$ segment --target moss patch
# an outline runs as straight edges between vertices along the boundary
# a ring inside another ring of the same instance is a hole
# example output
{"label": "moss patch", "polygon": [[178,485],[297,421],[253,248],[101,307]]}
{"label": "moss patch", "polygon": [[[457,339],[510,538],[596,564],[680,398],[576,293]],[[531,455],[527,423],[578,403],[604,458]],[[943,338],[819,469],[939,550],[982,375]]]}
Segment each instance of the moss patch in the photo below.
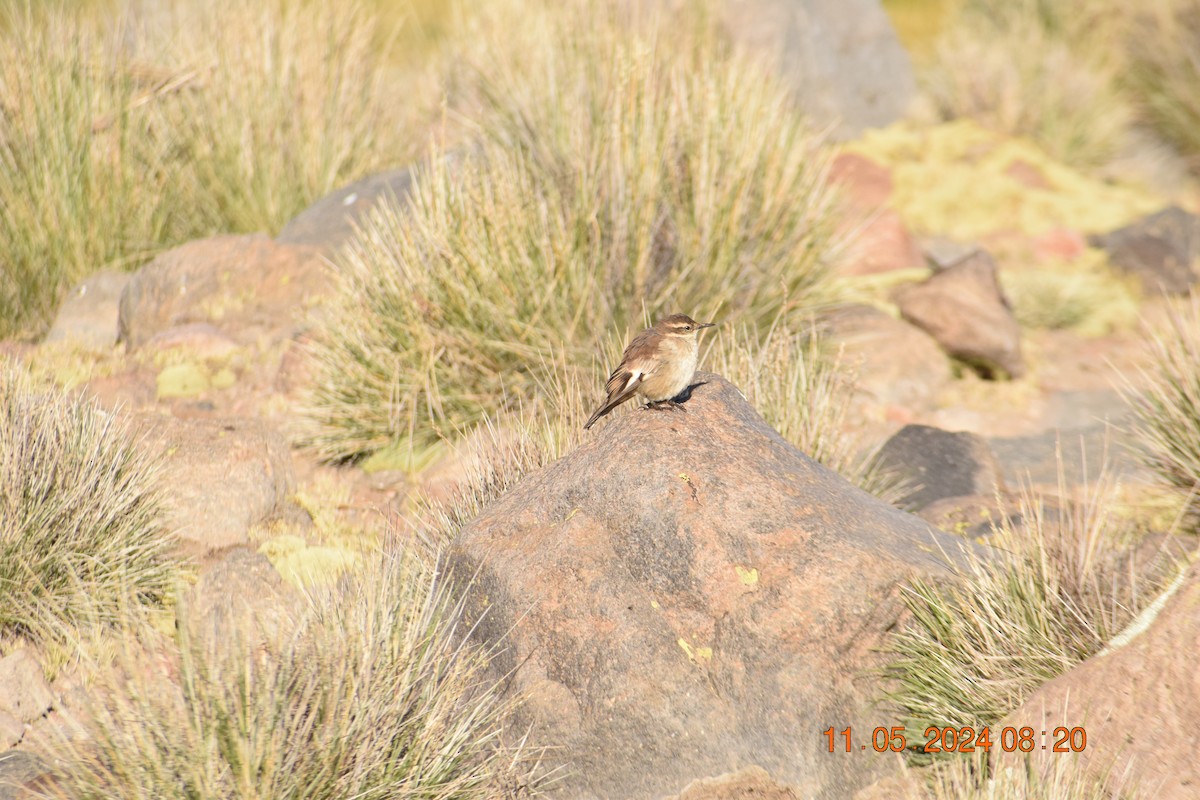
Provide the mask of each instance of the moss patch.
{"label": "moss patch", "polygon": [[204,366],[191,362],[186,362],[166,367],[159,372],[156,381],[158,399],[183,398],[194,397],[208,390],[211,386],[210,374]]}
{"label": "moss patch", "polygon": [[[1112,230],[1160,208],[1163,202],[1143,189],[1106,183],[1084,175],[1050,158],[1032,143],[994,133],[967,119],[929,127],[902,123],[870,132],[847,148],[892,168],[894,189],[890,204],[916,233],[942,235],[970,241],[1000,231],[1018,231],[1034,236],[1059,227],[1089,232]],[[1021,173],[1039,175],[1039,179],[1021,179]]]}

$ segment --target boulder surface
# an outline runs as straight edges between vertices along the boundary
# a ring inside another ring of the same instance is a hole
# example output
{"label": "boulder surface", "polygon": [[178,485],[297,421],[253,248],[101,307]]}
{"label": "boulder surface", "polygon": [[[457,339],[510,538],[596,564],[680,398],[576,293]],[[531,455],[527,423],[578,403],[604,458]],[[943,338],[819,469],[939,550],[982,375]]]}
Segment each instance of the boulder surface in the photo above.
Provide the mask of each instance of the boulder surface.
{"label": "boulder surface", "polygon": [[[452,544],[450,560],[458,575],[472,578],[466,600],[478,642],[497,649],[496,668],[526,700],[521,712],[534,741],[567,760],[567,777],[550,790],[553,796],[577,798],[658,798],[681,793],[694,781],[756,766],[803,797],[844,798],[895,768],[896,760],[871,748],[870,733],[875,726],[900,724],[875,705],[877,646],[901,616],[900,585],[913,572],[936,576],[945,572],[945,554],[958,553],[959,541],[867,494],[805,456],[771,429],[731,383],[703,372],[681,410],[629,410],[596,429],[592,441],[519,483],[464,529]],[[854,752],[828,752],[826,728],[854,728]]]}

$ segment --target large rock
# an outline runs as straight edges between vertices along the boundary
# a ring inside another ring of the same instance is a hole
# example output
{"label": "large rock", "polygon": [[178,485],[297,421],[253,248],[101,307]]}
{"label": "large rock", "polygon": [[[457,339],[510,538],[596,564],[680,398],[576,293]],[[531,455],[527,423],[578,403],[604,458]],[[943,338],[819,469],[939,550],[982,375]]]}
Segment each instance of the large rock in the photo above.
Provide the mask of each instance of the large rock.
{"label": "large rock", "polygon": [[[1157,800],[1193,800],[1200,791],[1200,767],[1195,748],[1197,722],[1200,718],[1200,672],[1195,664],[1200,647],[1200,564],[1192,564],[1181,585],[1155,618],[1154,606],[1111,644],[1108,652],[1096,656],[1039,688],[1024,704],[996,726],[1033,727],[1036,746],[1031,757],[1045,767],[1051,759],[1077,758],[1100,774],[1112,767],[1116,776],[1128,769]],[[1053,752],[1055,727],[1082,728],[1086,733],[1086,747],[1079,753]]]}
{"label": "large rock", "polygon": [[1120,229],[1091,238],[1091,243],[1106,250],[1111,263],[1123,270],[1138,277],[1147,291],[1174,294],[1187,294],[1200,280],[1200,217],[1173,206]]}
{"label": "large rock", "polygon": [[989,376],[1001,372],[1015,378],[1025,374],[1020,345],[1020,327],[1000,287],[995,262],[985,251],[977,251],[966,258],[934,274],[922,283],[904,288],[897,293],[896,300],[903,318],[930,334],[950,354],[978,368]]}
{"label": "large rock", "polygon": [[916,92],[911,64],[879,0],[726,0],[724,11],[728,26],[738,43],[775,61],[784,80],[794,89],[806,113],[823,125],[837,120],[836,134],[850,139],[866,128],[884,126],[904,116]]}
{"label": "large rock", "polygon": [[931,426],[909,424],[889,439],[879,451],[878,459],[882,466],[898,475],[909,487],[899,504],[903,507],[921,509],[940,499],[973,495],[991,496],[1004,485],[998,462],[986,439],[974,433],[945,431]]}
{"label": "large rock", "polygon": [[327,267],[315,248],[278,244],[262,234],[240,236],[230,235],[191,242],[162,254],[136,272],[123,292],[120,304],[119,337],[132,348],[140,347],[163,330],[190,323],[211,323],[240,342],[257,343],[264,335],[278,341],[292,336],[301,328],[307,309],[317,302],[330,285]]}
{"label": "large rock", "polygon": [[482,617],[472,635],[498,652],[496,666],[527,698],[518,727],[532,725],[532,745],[550,745],[569,762],[569,775],[550,792],[567,798],[657,798],[681,792],[694,780],[757,766],[801,797],[845,798],[895,767],[870,749],[830,756],[821,732],[832,725],[866,733],[881,722],[877,681],[868,671],[880,665],[877,645],[901,615],[900,586],[910,574],[944,575],[940,552],[957,553],[958,541],[852,486],[784,441],[726,380],[703,372],[683,411],[630,410],[597,431],[591,442],[518,484],[465,529],[452,545],[451,562],[460,576],[475,576],[467,600],[470,615]]}
{"label": "large rock", "polygon": [[370,210],[382,202],[389,201],[402,204],[407,202],[412,188],[413,173],[410,168],[392,170],[364,178],[322,197],[286,224],[275,240],[285,244],[317,246],[329,250],[336,249],[354,234],[355,228]]}
{"label": "large rock", "polygon": [[189,549],[201,553],[246,543],[251,527],[286,514],[295,480],[289,445],[278,432],[257,420],[241,419],[184,420],[146,415],[140,418],[140,427],[146,432],[146,446],[164,454],[163,481],[168,525]]}
{"label": "large rock", "polygon": [[72,289],[62,303],[52,326],[46,337],[45,342],[70,342],[94,348],[108,348],[116,344],[118,338],[119,310],[120,298],[131,277],[128,273],[113,271],[101,271],[90,276]]}

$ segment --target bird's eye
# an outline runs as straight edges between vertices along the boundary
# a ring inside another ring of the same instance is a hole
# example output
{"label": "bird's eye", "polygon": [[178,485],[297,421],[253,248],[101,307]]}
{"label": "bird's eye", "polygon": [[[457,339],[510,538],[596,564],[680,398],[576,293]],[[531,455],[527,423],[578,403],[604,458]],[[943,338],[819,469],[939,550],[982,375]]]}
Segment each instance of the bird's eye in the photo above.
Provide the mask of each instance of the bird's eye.
{"label": "bird's eye", "polygon": [[689,331],[692,330],[692,326],[690,325],[686,325],[685,324],[684,329]]}

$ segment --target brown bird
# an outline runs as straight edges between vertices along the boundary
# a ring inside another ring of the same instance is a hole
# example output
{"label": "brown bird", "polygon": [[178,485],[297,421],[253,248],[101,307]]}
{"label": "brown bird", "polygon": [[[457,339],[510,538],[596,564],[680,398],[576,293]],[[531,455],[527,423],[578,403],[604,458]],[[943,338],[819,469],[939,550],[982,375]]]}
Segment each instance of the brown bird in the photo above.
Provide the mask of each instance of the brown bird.
{"label": "brown bird", "polygon": [[698,355],[698,331],[715,323],[699,323],[684,314],[674,314],[659,321],[652,327],[642,331],[628,345],[619,364],[606,382],[607,398],[583,426],[587,430],[599,419],[637,394],[645,399],[651,408],[666,406],[683,409],[674,399],[690,385],[696,371]]}

